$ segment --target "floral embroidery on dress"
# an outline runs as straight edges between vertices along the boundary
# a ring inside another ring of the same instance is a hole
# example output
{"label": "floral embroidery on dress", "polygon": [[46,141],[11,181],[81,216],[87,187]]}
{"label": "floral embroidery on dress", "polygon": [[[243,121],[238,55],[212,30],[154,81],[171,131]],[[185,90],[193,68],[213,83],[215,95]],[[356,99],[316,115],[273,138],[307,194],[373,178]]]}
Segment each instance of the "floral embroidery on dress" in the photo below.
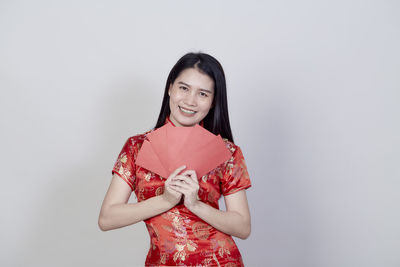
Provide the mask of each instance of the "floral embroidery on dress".
{"label": "floral embroidery on dress", "polygon": [[[232,237],[216,229],[195,215],[186,208],[181,201],[178,205],[168,211],[145,220],[150,237],[150,248],[146,258],[145,266],[169,266],[173,265],[196,266],[223,266],[228,267],[243,266],[241,255]],[[199,179],[199,187],[198,198],[205,203],[219,210],[218,201],[222,195],[227,195],[250,187],[251,185],[243,155],[239,147],[226,139],[223,139],[227,147],[233,155],[230,159]],[[163,194],[165,180],[158,175],[135,164],[138,153],[149,132],[129,138],[120,152],[112,172],[122,178],[133,190],[139,202]]]}

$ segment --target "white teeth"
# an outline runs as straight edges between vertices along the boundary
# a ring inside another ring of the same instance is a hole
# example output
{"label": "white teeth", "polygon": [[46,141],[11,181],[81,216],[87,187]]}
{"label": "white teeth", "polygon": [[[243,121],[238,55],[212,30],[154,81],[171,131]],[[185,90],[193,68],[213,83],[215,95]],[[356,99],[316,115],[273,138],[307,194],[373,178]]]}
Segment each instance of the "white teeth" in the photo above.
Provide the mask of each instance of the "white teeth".
{"label": "white teeth", "polygon": [[189,114],[193,114],[196,112],[194,111],[187,110],[181,107],[178,107],[184,112]]}

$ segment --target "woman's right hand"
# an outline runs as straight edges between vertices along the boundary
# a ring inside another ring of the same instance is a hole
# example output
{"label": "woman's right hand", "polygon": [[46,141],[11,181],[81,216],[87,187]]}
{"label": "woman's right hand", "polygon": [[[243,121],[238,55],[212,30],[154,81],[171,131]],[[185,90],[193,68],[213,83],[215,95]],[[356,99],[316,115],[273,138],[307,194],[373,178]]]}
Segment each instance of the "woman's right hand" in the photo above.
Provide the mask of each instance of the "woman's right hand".
{"label": "woman's right hand", "polygon": [[173,172],[171,174],[168,178],[165,183],[164,188],[163,198],[172,205],[172,207],[178,204],[182,197],[182,193],[178,192],[171,187],[170,184],[173,179],[183,170],[187,167],[184,165],[178,168]]}

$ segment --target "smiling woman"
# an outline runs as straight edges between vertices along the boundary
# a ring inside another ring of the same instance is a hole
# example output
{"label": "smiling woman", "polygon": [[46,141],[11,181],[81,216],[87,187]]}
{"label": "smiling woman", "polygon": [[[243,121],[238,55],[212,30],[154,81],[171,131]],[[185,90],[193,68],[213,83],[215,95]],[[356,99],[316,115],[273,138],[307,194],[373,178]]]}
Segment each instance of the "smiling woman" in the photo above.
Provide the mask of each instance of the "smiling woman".
{"label": "smiling woman", "polygon": [[[166,83],[162,105],[156,126],[148,132],[128,138],[119,155],[112,171],[113,177],[103,202],[99,217],[99,227],[104,231],[118,228],[144,221],[149,232],[151,242],[145,266],[174,266],[178,265],[193,266],[243,266],[242,257],[232,237],[233,235],[245,240],[251,232],[250,214],[245,191],[251,184],[241,149],[234,144],[228,116],[225,75],[219,62],[211,56],[203,53],[189,53],[182,57],[171,70]],[[185,170],[186,166],[182,166],[173,171],[168,177],[163,177],[136,164],[137,157],[148,134],[165,125],[169,123],[171,127],[191,127],[199,124],[212,133],[223,137],[222,147],[229,150],[228,159],[202,177],[198,177],[195,170]],[[224,195],[226,211],[219,210],[218,201]],[[136,194],[139,203],[127,203],[132,192]]]}

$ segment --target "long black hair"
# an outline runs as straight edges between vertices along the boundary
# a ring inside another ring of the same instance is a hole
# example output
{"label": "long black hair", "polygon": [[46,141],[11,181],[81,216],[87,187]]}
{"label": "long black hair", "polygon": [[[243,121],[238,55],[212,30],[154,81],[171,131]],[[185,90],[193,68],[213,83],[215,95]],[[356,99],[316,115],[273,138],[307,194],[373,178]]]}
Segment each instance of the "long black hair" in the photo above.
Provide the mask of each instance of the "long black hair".
{"label": "long black hair", "polygon": [[168,91],[171,84],[173,84],[176,79],[183,70],[190,68],[194,68],[207,75],[214,81],[214,97],[211,109],[203,120],[204,128],[216,135],[220,134],[224,138],[226,138],[232,142],[233,140],[229,119],[227,99],[225,74],[221,65],[214,57],[204,53],[188,53],[181,57],[171,70],[167,79],[164,95],[160,112],[155,128],[158,128],[164,125],[167,118],[170,114],[169,97]]}

